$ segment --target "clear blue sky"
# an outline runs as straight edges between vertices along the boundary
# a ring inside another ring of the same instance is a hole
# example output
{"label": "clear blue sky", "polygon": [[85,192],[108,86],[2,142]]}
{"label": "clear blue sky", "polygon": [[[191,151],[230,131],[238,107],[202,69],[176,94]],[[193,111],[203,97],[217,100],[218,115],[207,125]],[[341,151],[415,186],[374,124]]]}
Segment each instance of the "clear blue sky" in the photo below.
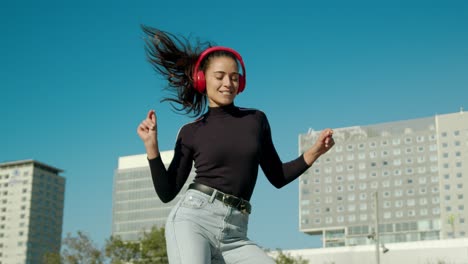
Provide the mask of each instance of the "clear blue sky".
{"label": "clear blue sky", "polygon": [[[298,134],[313,128],[317,130],[403,120],[459,111],[460,107],[468,108],[468,5],[465,1],[394,1],[390,4],[379,5],[371,1],[355,1],[351,4],[315,4],[311,1],[284,1],[279,5],[258,1],[132,1],[58,1],[3,1],[0,5],[0,115],[0,162],[27,159],[34,159],[65,170],[63,176],[67,178],[63,232],[87,231],[95,242],[102,245],[111,232],[113,178],[119,156],[142,154],[144,150],[135,129],[150,108],[157,109],[161,149],[171,149],[180,126],[191,119],[172,112],[168,104],[158,102],[167,94],[162,90],[164,83],[153,71],[145,58],[140,24],[145,24],[178,34],[232,47],[242,53],[247,69],[247,88],[237,99],[236,105],[262,109],[269,119],[277,149],[284,162],[298,156]],[[320,239],[302,234],[298,231],[298,181],[278,191],[260,175],[252,201],[254,207],[249,230],[250,237],[266,248],[297,248],[320,247]]]}

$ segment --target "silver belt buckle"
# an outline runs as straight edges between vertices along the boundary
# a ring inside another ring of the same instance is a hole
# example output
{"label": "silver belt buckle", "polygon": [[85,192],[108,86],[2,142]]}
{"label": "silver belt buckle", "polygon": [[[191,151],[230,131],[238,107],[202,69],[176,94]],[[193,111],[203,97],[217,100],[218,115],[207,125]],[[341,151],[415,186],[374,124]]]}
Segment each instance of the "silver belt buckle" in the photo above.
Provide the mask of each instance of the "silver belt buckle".
{"label": "silver belt buckle", "polygon": [[246,214],[248,214],[247,208],[245,202],[244,204],[244,200],[241,200],[240,208],[239,208],[241,213]]}

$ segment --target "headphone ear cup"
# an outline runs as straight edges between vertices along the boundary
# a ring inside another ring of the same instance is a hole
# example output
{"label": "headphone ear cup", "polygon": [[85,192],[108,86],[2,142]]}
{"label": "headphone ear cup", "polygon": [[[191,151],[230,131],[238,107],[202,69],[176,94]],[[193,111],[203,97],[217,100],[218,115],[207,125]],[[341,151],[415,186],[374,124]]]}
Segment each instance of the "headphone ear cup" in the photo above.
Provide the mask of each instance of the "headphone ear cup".
{"label": "headphone ear cup", "polygon": [[200,93],[202,93],[205,91],[206,85],[205,77],[203,71],[198,71],[195,76],[194,84],[193,84],[195,89]]}
{"label": "headphone ear cup", "polygon": [[240,75],[239,78],[239,83],[238,94],[242,92],[243,92],[244,89],[246,84],[245,77],[242,75]]}

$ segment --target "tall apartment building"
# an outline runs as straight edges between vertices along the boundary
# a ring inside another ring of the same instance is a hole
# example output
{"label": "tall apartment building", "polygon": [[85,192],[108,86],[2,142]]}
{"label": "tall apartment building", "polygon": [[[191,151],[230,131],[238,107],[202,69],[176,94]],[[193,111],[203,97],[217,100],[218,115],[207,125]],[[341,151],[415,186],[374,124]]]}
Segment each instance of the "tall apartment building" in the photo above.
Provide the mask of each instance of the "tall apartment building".
{"label": "tall apartment building", "polygon": [[17,264],[42,263],[44,253],[60,253],[64,203],[65,178],[59,175],[63,170],[32,160],[13,161],[0,164],[0,264]]}
{"label": "tall apartment building", "polygon": [[[177,197],[172,201],[168,203],[161,202],[156,193],[154,188],[146,154],[120,157],[118,161],[118,166],[114,176],[112,232],[112,236],[118,236],[127,241],[140,239],[144,231],[148,232],[153,226],[164,227],[166,219],[171,209],[179,199],[193,179],[195,173],[191,173],[185,185]],[[165,151],[160,153],[164,164],[168,167],[173,156],[173,151]]]}
{"label": "tall apartment building", "polygon": [[[468,229],[468,113],[460,112],[417,119],[370,125],[340,128],[334,130],[335,146],[302,175],[299,182],[300,230],[309,234],[322,235],[323,247],[329,247],[370,244],[374,242],[367,237],[377,230],[381,241],[387,243],[467,237]],[[304,152],[318,137],[319,131],[309,131],[309,133],[299,135],[299,153]]]}

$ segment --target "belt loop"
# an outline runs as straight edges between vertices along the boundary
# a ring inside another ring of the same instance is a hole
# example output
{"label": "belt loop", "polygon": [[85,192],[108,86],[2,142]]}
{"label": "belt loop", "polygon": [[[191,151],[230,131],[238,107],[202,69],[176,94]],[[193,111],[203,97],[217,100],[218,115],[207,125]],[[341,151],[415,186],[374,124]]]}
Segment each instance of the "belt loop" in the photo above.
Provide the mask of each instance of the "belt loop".
{"label": "belt loop", "polygon": [[218,191],[215,189],[214,190],[209,200],[209,203],[213,203],[214,200],[216,196]]}

